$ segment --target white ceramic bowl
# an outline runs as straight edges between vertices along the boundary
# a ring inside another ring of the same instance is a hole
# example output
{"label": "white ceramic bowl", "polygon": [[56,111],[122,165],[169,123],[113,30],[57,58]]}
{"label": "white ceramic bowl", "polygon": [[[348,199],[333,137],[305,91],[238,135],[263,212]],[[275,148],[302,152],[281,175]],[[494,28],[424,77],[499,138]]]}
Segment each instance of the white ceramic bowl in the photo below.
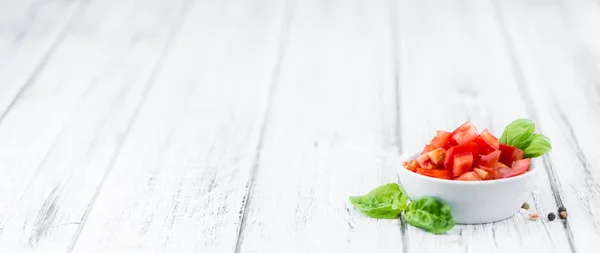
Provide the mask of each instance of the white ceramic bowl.
{"label": "white ceramic bowl", "polygon": [[[413,172],[400,165],[399,174],[400,183],[408,195],[411,200],[428,196],[437,198],[450,206],[452,211],[452,215],[456,223],[461,224],[476,224],[493,222],[503,220],[511,217],[519,211],[522,205],[528,198],[532,190],[540,170],[535,167],[536,161],[532,159],[530,167],[528,171],[521,175],[510,178],[481,181],[460,181],[439,179],[426,176]],[[411,155],[401,155],[402,161],[415,160],[419,154]]]}

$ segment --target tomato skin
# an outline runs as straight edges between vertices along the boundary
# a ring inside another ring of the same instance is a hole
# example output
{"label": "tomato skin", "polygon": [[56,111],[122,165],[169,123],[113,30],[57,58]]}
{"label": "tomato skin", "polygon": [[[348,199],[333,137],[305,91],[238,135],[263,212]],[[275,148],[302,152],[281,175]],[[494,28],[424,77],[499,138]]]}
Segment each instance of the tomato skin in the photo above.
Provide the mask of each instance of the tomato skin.
{"label": "tomato skin", "polygon": [[479,159],[478,147],[476,143],[473,142],[467,143],[460,145],[459,145],[452,147],[446,151],[446,153],[444,161],[444,168],[449,169],[453,168],[454,158],[457,154],[470,153],[472,154],[473,158],[473,164],[477,164],[477,163]]}
{"label": "tomato skin", "polygon": [[508,165],[512,165],[514,161],[520,160],[523,159],[524,153],[523,151],[515,147],[500,143],[500,147],[501,153],[499,161],[504,164]]}
{"label": "tomato skin", "polygon": [[438,130],[436,136],[431,140],[429,144],[427,144],[422,152],[422,154],[432,151],[439,148],[445,149],[445,145],[446,146],[451,135],[451,133],[449,132]]}
{"label": "tomato skin", "polygon": [[454,180],[465,181],[481,181],[482,179],[482,178],[478,176],[479,175],[474,172],[468,172],[463,174]]}
{"label": "tomato skin", "polygon": [[499,167],[497,168],[496,169],[494,178],[497,179],[513,177],[519,175],[520,175],[526,172],[530,165],[530,159],[528,158],[526,159],[516,160],[512,168]]}
{"label": "tomato skin", "polygon": [[452,178],[452,173],[450,170],[434,169],[421,168],[417,168],[417,173],[423,175],[431,177],[443,179],[447,179],[451,180],[453,177]]}
{"label": "tomato skin", "polygon": [[478,167],[491,168],[491,169],[496,168],[501,154],[501,150],[496,150],[486,155],[481,155],[480,159],[478,163]]}
{"label": "tomato skin", "polygon": [[499,144],[500,144],[497,138],[493,135],[486,129],[476,138],[475,142],[477,143],[477,144],[479,148],[480,154],[485,155],[499,149]]}
{"label": "tomato skin", "polygon": [[455,156],[454,157],[454,161],[452,169],[452,173],[454,177],[458,177],[465,173],[473,170],[473,157],[471,153],[462,153],[464,154],[459,154]]}
{"label": "tomato skin", "polygon": [[475,141],[478,136],[478,132],[474,125],[467,121],[460,126],[452,132],[451,140],[458,145]]}

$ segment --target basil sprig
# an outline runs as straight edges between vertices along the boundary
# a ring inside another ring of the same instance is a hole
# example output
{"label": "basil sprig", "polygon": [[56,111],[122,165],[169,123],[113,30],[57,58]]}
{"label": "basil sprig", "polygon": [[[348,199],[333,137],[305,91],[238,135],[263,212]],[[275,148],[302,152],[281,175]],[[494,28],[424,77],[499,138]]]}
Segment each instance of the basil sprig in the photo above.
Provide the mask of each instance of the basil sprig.
{"label": "basil sprig", "polygon": [[407,210],[408,198],[406,194],[404,194],[399,185],[395,183],[391,183],[389,184],[383,185],[376,188],[364,195],[360,196],[354,196],[350,197],[350,202],[358,209],[369,217],[391,219],[396,218],[402,211]]}
{"label": "basil sprig", "polygon": [[450,207],[434,197],[426,197],[418,199],[408,204],[409,198],[400,186],[396,183],[390,183],[376,188],[364,195],[360,196],[353,196],[349,198],[351,203],[359,210],[369,217],[389,219],[397,218],[403,211],[406,211],[404,216],[408,224],[421,228],[429,232],[439,234],[447,231],[454,227],[455,223],[452,217]]}
{"label": "basil sprig", "polygon": [[404,216],[407,223],[413,226],[418,227],[437,234],[446,232],[456,225],[452,216],[450,207],[437,199],[430,197],[424,197],[410,203]]}
{"label": "basil sprig", "polygon": [[552,146],[549,138],[542,134],[534,133],[535,127],[535,123],[528,119],[518,119],[508,124],[499,140],[500,142],[520,149],[524,151],[524,158],[533,158],[541,156],[552,149]]}

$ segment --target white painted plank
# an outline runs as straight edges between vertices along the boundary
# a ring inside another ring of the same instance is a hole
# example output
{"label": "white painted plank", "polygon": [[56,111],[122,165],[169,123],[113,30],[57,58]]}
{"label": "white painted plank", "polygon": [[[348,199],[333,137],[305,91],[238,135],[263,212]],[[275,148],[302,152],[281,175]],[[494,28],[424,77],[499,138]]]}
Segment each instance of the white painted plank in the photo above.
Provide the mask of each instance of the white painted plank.
{"label": "white painted plank", "polygon": [[72,252],[233,252],[236,242],[246,186],[254,162],[272,76],[276,63],[278,46],[283,25],[285,6],[279,1],[266,0],[249,2],[198,1],[193,5],[169,56],[163,62],[164,66],[126,140],[112,171],[108,176]]}
{"label": "white painted plank", "polygon": [[368,218],[356,210],[348,201],[349,196],[362,194],[383,183],[395,182],[397,164],[389,164],[388,152],[393,152],[395,117],[393,58],[390,8],[388,1],[300,1],[295,4],[288,42],[284,52],[280,76],[276,79],[275,92],[253,185],[248,201],[247,211],[238,248],[238,252],[402,252],[402,239],[399,219],[379,220]]}
{"label": "white painted plank", "polygon": [[[478,127],[480,132],[488,127],[498,138],[507,124],[519,117],[530,117],[519,94],[518,84],[513,74],[501,31],[494,17],[494,8],[489,1],[401,1],[398,7],[400,40],[399,49],[401,132],[402,147],[405,152],[418,152],[435,134],[435,130],[452,130],[468,119]],[[521,214],[504,221],[482,225],[459,225],[444,235],[434,235],[409,226],[404,241],[409,252],[571,252],[567,236],[560,222],[547,222],[545,218],[533,222]],[[544,216],[557,207],[546,174],[541,174],[529,202],[534,210]]]}
{"label": "white painted plank", "polygon": [[55,1],[51,0],[43,1],[25,0],[21,1],[0,1],[0,121],[4,118],[5,114],[21,91],[40,70],[44,65],[48,57],[64,37],[64,32],[68,24],[76,14],[81,5],[80,1]]}
{"label": "white painted plank", "polygon": [[63,41],[49,58],[44,67],[17,101],[0,126],[0,171],[3,188],[0,202],[2,215],[0,239],[1,252],[67,252],[76,238],[80,226],[96,193],[117,152],[155,71],[180,16],[186,8],[185,1],[145,1],[143,5],[136,5],[134,1],[91,1],[69,28]]}
{"label": "white painted plank", "polygon": [[570,1],[558,2],[508,1],[500,3],[501,19],[514,52],[516,65],[520,67],[525,98],[535,111],[541,128],[553,142],[553,150],[545,161],[553,167],[549,172],[556,186],[553,192],[567,209],[569,214],[568,221],[564,223],[576,251],[581,252],[597,252],[596,246],[600,238],[600,198],[600,157],[598,153],[600,118],[600,35],[600,4],[596,1]]}

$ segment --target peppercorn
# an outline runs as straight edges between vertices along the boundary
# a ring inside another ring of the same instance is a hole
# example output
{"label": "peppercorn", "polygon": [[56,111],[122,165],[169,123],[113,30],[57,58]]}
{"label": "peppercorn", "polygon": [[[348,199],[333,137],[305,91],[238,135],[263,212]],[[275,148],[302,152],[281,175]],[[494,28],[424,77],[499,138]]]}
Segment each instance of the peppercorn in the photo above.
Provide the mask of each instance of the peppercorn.
{"label": "peppercorn", "polygon": [[548,215],[548,219],[549,221],[553,221],[556,217],[557,216],[553,213],[549,213]]}
{"label": "peppercorn", "polygon": [[559,214],[561,212],[566,212],[567,211],[566,208],[561,206],[561,208],[560,206],[558,210]]}
{"label": "peppercorn", "polygon": [[530,207],[528,203],[526,202],[525,201],[521,207],[522,209],[529,210],[529,206]]}
{"label": "peppercorn", "polygon": [[560,218],[562,219],[566,219],[567,218],[567,214],[566,211],[563,211],[559,213]]}

